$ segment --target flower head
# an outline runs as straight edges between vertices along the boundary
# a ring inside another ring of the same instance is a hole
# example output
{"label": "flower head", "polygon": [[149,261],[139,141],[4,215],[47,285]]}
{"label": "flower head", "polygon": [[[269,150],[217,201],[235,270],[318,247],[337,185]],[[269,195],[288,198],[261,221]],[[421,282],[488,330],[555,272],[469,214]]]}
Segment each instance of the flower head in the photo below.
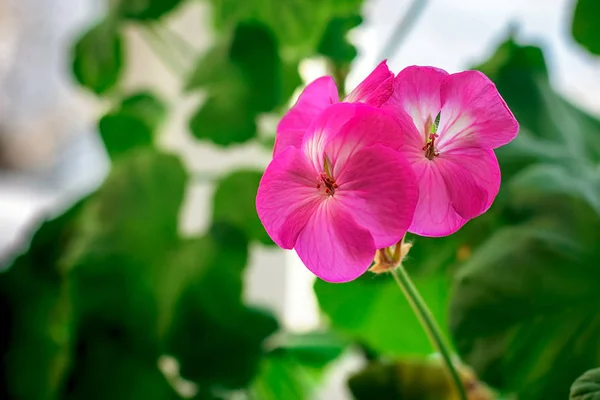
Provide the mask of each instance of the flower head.
{"label": "flower head", "polygon": [[[306,87],[293,107],[287,112],[278,125],[274,150],[274,156],[288,145],[299,146],[306,130],[309,126],[319,115],[323,110],[332,104],[339,102],[338,90],[332,77],[325,76],[315,80]],[[391,96],[393,89],[394,75],[387,66],[386,61],[383,61],[354,90],[343,99],[344,102],[359,102],[378,107],[385,103]]]}
{"label": "flower head", "polygon": [[394,117],[382,110],[365,104],[340,103],[331,105],[321,112],[303,133],[301,143],[280,148],[264,174],[259,187],[256,201],[258,214],[269,235],[282,248],[295,249],[302,261],[314,274],[329,282],[344,282],[357,278],[370,267],[377,249],[390,246],[400,241],[411,223],[418,195],[418,189],[412,169],[398,150],[402,144],[402,129]]}
{"label": "flower head", "polygon": [[[410,232],[425,236],[444,236],[454,233],[469,220],[482,214],[490,207],[498,192],[500,183],[500,170],[493,149],[506,144],[515,138],[519,129],[518,123],[491,81],[479,71],[472,71],[450,74],[437,68],[412,66],[402,70],[395,78],[393,94],[383,107],[393,112],[405,128],[404,143],[401,150],[411,164],[419,185],[419,198]],[[413,124],[407,124],[405,119],[412,119]]]}

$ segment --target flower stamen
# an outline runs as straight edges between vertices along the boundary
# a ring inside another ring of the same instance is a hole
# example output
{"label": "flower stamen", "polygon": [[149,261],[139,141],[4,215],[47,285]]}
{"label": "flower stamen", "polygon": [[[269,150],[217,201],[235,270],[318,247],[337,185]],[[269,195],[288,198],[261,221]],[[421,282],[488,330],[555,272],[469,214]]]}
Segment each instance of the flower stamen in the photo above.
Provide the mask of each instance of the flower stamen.
{"label": "flower stamen", "polygon": [[439,136],[438,134],[434,133],[430,133],[427,142],[423,148],[421,149],[425,152],[425,156],[430,160],[432,160],[440,154],[438,150],[436,149],[435,145],[435,141]]}
{"label": "flower stamen", "polygon": [[335,190],[339,188],[339,185],[333,179],[329,177],[327,173],[323,172],[318,176],[318,177],[317,189],[320,189],[322,185],[325,186],[325,193],[328,195],[333,195],[335,194]]}

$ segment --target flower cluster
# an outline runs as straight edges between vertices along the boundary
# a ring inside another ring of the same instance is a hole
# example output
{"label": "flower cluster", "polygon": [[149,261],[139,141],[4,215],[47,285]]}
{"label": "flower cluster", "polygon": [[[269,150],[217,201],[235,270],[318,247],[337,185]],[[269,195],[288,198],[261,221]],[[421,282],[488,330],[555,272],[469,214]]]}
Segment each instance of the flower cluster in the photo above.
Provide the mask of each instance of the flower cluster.
{"label": "flower cluster", "polygon": [[491,81],[477,70],[451,74],[437,68],[411,66],[394,75],[383,61],[371,74],[340,102],[336,85],[331,77],[321,77],[307,86],[296,103],[281,120],[278,126],[273,159],[265,171],[259,187],[256,202],[258,214],[270,237],[283,249],[295,249],[300,258],[313,273],[326,281],[343,282],[357,278],[369,268],[378,250],[399,244],[407,231],[424,236],[444,236],[454,233],[469,220],[482,214],[490,207],[499,190],[500,170],[493,149],[510,142],[518,133],[518,123]]}

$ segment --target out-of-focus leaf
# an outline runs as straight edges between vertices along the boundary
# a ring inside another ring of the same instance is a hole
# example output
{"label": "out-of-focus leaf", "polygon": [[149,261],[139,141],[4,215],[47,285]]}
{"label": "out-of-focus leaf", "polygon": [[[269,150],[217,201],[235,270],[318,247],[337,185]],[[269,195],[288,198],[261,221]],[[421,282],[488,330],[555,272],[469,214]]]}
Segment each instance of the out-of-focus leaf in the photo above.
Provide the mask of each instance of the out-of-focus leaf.
{"label": "out-of-focus leaf", "polygon": [[340,356],[345,346],[344,342],[338,337],[329,332],[313,332],[305,334],[282,334],[272,338],[278,345],[262,360],[259,373],[250,386],[249,391],[253,398],[268,400],[277,400],[281,399],[298,400],[313,398],[321,380],[321,376],[325,366]]}
{"label": "out-of-focus leaf", "polygon": [[190,129],[194,136],[200,139],[207,139],[218,145],[225,146],[248,141],[256,136],[256,128],[255,115],[249,112],[245,99],[227,98],[222,98],[219,94],[209,98],[193,116],[189,125]]}
{"label": "out-of-focus leaf", "polygon": [[150,146],[152,143],[152,133],[144,123],[134,116],[119,113],[111,114],[104,115],[99,121],[98,126],[101,137],[110,156],[114,158],[136,148]]}
{"label": "out-of-focus leaf", "polygon": [[[369,363],[365,368],[351,376],[348,383],[355,400],[368,400],[372,399],[389,400],[401,399],[406,400],[458,400],[459,398],[445,368],[440,359],[403,359],[390,362],[383,362],[377,361]],[[496,398],[488,388],[479,381],[471,369],[463,365],[459,365],[458,371],[464,386],[467,390],[468,400],[492,400]]]}
{"label": "out-of-focus leaf", "polygon": [[219,44],[200,59],[187,84],[187,90],[203,88],[208,92],[208,98],[195,114],[190,122],[190,129],[196,137],[210,140],[218,145],[225,145],[244,142],[256,136],[256,117],[259,113],[270,111],[287,100],[293,90],[289,82],[290,74],[281,62],[278,45],[271,30],[260,23],[246,22],[237,25],[230,43],[226,46]]}
{"label": "out-of-focus leaf", "polygon": [[281,91],[282,69],[278,45],[272,31],[258,23],[241,23],[236,28],[229,52],[230,61],[241,71],[248,86],[252,99],[248,104],[252,111],[256,113],[269,111],[282,102]]}
{"label": "out-of-focus leaf", "polygon": [[73,72],[79,83],[98,94],[103,94],[113,87],[119,79],[122,68],[122,62],[124,50],[121,37],[119,33],[117,24],[113,19],[108,19],[95,26],[79,39],[74,48]]}
{"label": "out-of-focus leaf", "polygon": [[271,244],[273,243],[266,232],[259,219],[256,210],[255,201],[258,187],[262,174],[257,171],[242,170],[236,171],[222,179],[218,185],[213,198],[213,219],[218,222],[226,222],[234,225],[245,232],[248,237],[253,240],[257,240],[264,244]]}
{"label": "out-of-focus leaf", "polygon": [[57,397],[70,364],[74,319],[69,291],[70,280],[66,269],[61,260],[61,253],[71,240],[73,220],[81,208],[79,203],[60,217],[44,223],[35,234],[31,242],[29,250],[14,261],[7,271],[0,273],[0,376],[0,398],[24,398],[52,399]]}
{"label": "out-of-focus leaf", "polygon": [[[355,281],[339,285],[317,280],[314,287],[321,310],[328,316],[333,328],[350,336],[355,340],[366,345],[379,353],[386,355],[426,355],[433,352],[424,332],[410,306],[391,276],[367,273]],[[415,279],[415,283],[440,325],[444,328],[446,319],[445,310],[447,295],[447,283],[445,277],[438,275]]]}
{"label": "out-of-focus leaf", "polygon": [[596,368],[587,371],[576,380],[571,387],[569,400],[596,400],[600,399],[600,368]]}
{"label": "out-of-focus leaf", "polygon": [[560,165],[544,164],[539,163],[531,166],[515,177],[510,183],[510,188],[516,192],[520,196],[526,195],[532,192],[542,194],[562,194],[570,196],[578,197],[586,201],[595,211],[600,217],[600,173],[587,168],[573,168],[569,169]]}
{"label": "out-of-focus leaf", "polygon": [[78,333],[81,337],[76,346],[77,358],[69,381],[67,382],[63,398],[70,400],[86,399],[95,400],[113,399],[118,400],[143,399],[158,399],[173,400],[181,398],[169,384],[157,366],[157,359],[151,354],[138,353],[130,350],[129,345],[136,346],[132,338],[126,339],[121,331],[108,329],[90,324],[83,330]]}
{"label": "out-of-focus leaf", "polygon": [[357,51],[355,47],[347,41],[347,36],[349,31],[362,23],[362,17],[359,14],[342,17],[335,17],[330,20],[320,41],[317,52],[329,58],[336,63],[348,64],[357,56]]}
{"label": "out-of-focus leaf", "polygon": [[113,158],[120,156],[133,149],[152,146],[153,141],[153,137],[160,124],[164,118],[166,113],[166,109],[165,105],[152,95],[146,92],[141,92],[128,97],[123,100],[120,107],[110,112],[101,118],[99,122],[99,132],[109,154]]}
{"label": "out-of-focus leaf", "polygon": [[118,5],[120,13],[126,18],[134,20],[156,20],[174,9],[184,1],[182,0],[118,0],[121,2]]}
{"label": "out-of-focus leaf", "polygon": [[325,332],[312,332],[304,334],[282,334],[278,337],[277,346],[272,352],[284,353],[295,359],[302,364],[306,366],[318,369],[323,367],[341,355],[347,344],[337,335],[331,332],[323,331]]}
{"label": "out-of-focus leaf", "polygon": [[73,238],[64,259],[72,267],[75,313],[79,319],[77,344],[72,376],[65,388],[65,396],[77,398],[129,398],[155,391],[159,393],[170,392],[165,382],[161,382],[157,362],[161,349],[158,330],[160,305],[158,295],[165,274],[169,271],[164,265],[168,257],[180,244],[177,231],[179,210],[185,190],[186,174],[179,160],[172,156],[157,153],[149,149],[139,149],[115,161],[110,175],[102,187],[85,205],[74,228]]}
{"label": "out-of-focus leaf", "polygon": [[[520,398],[549,400],[566,398],[572,381],[586,370],[600,363],[600,355],[596,338],[600,336],[600,323],[596,306],[600,300],[596,284],[600,278],[600,272],[595,261],[598,255],[579,243],[576,235],[568,235],[543,228],[510,227],[498,232],[476,251],[456,277],[454,293],[451,303],[451,328],[458,350],[468,364],[473,366],[483,380],[504,390],[518,392]],[[598,240],[598,222],[591,228]]]}
{"label": "out-of-focus leaf", "polygon": [[277,329],[277,321],[266,312],[244,306],[241,299],[242,281],[242,273],[247,261],[247,247],[239,244],[247,243],[242,232],[225,225],[216,225],[208,236],[198,239],[189,240],[179,251],[177,262],[192,262],[200,264],[188,278],[186,287],[177,301],[170,329],[166,336],[166,351],[180,361],[182,377],[196,381],[200,386],[213,385],[218,387],[239,388],[248,384],[257,372],[258,364],[263,354],[263,340]]}
{"label": "out-of-focus leaf", "polygon": [[281,399],[292,400],[304,400],[311,397],[310,395],[314,388],[316,381],[312,375],[300,364],[286,356],[277,354],[264,358],[261,363],[259,373],[248,389],[250,395],[254,398],[264,400],[277,400]]}
{"label": "out-of-focus leaf", "polygon": [[360,13],[362,0],[346,0],[342,1],[330,0],[321,1],[317,0],[292,0],[283,2],[274,0],[240,2],[233,0],[212,0],[214,20],[217,28],[224,29],[233,25],[239,21],[249,19],[256,20],[270,27],[276,34],[279,41],[284,49],[290,50],[296,61],[313,54],[328,23],[333,17]]}
{"label": "out-of-focus leaf", "polygon": [[122,102],[119,112],[126,115],[135,117],[142,121],[152,132],[156,132],[160,125],[166,117],[167,109],[166,105],[152,93],[145,91],[141,91],[127,97]]}
{"label": "out-of-focus leaf", "polygon": [[597,23],[600,18],[600,4],[594,0],[577,0],[572,21],[571,30],[574,39],[591,53],[598,55],[600,55],[600,28]]}

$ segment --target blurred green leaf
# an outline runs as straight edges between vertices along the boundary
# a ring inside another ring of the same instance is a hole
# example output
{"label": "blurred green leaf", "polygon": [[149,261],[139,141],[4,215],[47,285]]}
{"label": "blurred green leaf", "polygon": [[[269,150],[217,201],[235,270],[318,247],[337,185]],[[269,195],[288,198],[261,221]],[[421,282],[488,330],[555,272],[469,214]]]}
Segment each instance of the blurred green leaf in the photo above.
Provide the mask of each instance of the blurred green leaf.
{"label": "blurred green leaf", "polygon": [[348,32],[362,23],[362,17],[358,14],[341,17],[334,17],[329,21],[317,49],[318,53],[329,58],[335,63],[348,64],[356,57],[357,53],[356,49],[347,39]]}
{"label": "blurred green leaf", "polygon": [[132,149],[140,147],[149,147],[152,143],[152,133],[144,123],[136,117],[119,113],[114,114],[108,114],[102,117],[98,124],[100,135],[111,158],[121,155]]}
{"label": "blurred green leaf", "polygon": [[244,104],[245,100],[232,97],[224,98],[219,95],[215,95],[210,97],[193,116],[189,125],[190,129],[194,136],[200,139],[207,139],[218,145],[225,146],[248,141],[256,136],[256,128],[255,115],[251,113],[244,105],[238,106],[240,103]]}
{"label": "blurred green leaf", "polygon": [[248,384],[257,372],[258,364],[264,352],[262,348],[264,339],[277,329],[277,322],[270,314],[244,305],[241,298],[242,284],[242,274],[247,261],[247,248],[240,243],[248,244],[243,233],[229,226],[219,225],[213,227],[211,234],[199,239],[188,240],[179,251],[178,261],[196,262],[199,266],[194,274],[188,277],[186,286],[176,303],[171,328],[166,336],[166,351],[179,359],[181,366],[181,375],[198,383],[202,386],[209,385],[230,388],[240,388]]}
{"label": "blurred green leaf", "polygon": [[269,111],[286,99],[281,98],[282,93],[281,84],[282,77],[281,69],[282,69],[278,45],[273,32],[263,25],[258,23],[241,23],[236,27],[229,52],[230,61],[241,71],[247,84],[252,98],[247,105],[253,113],[257,113]]}
{"label": "blurred green leaf", "polygon": [[158,329],[160,305],[157,295],[165,273],[164,264],[169,255],[180,244],[177,230],[179,210],[184,194],[187,177],[179,160],[173,156],[157,153],[149,149],[139,149],[114,161],[111,173],[104,184],[84,206],[74,229],[73,239],[63,258],[73,270],[73,290],[75,312],[79,320],[73,374],[65,389],[66,395],[75,398],[130,398],[153,392],[166,393],[171,391],[159,374],[157,363],[161,348]]}
{"label": "blurred green leaf", "polygon": [[315,393],[319,386],[324,368],[331,362],[340,356],[345,347],[346,343],[330,332],[312,332],[305,334],[280,334],[272,338],[269,342],[276,342],[276,347],[262,360],[259,373],[250,386],[248,391],[253,398],[268,400],[303,400],[315,397]]}
{"label": "blurred green leaf", "polygon": [[[321,310],[329,317],[332,327],[342,333],[384,355],[425,355],[433,353],[431,347],[423,330],[401,290],[389,275],[376,275],[367,273],[360,278],[346,284],[332,284],[317,279],[314,287]],[[446,317],[447,281],[440,274],[414,279],[416,285],[441,327],[445,326]]]}
{"label": "blurred green leaf", "polygon": [[277,346],[272,352],[284,353],[295,359],[302,364],[317,369],[322,368],[326,365],[340,356],[346,347],[347,343],[338,336],[332,332],[324,331],[320,331],[301,334],[282,333],[277,339]]}
{"label": "blurred green leaf", "polygon": [[250,395],[254,398],[264,400],[304,400],[311,397],[310,395],[314,388],[316,382],[313,376],[300,364],[284,355],[277,354],[264,358],[261,363],[259,373],[248,389]]}
{"label": "blurred green leaf", "polygon": [[72,237],[73,220],[81,208],[79,203],[61,216],[44,223],[34,235],[28,251],[14,261],[7,271],[0,273],[0,377],[0,398],[20,398],[53,399],[57,397],[70,364],[74,323],[74,319],[69,291],[70,281],[67,270],[62,262],[62,252]]}
{"label": "blurred green leaf", "polygon": [[126,154],[129,150],[152,146],[154,135],[160,124],[164,118],[166,113],[166,109],[165,105],[152,95],[146,92],[141,92],[128,97],[123,100],[120,107],[110,112],[101,118],[99,122],[99,132],[109,154],[113,158]]}
{"label": "blurred green leaf", "polygon": [[81,399],[100,400],[111,399],[120,400],[143,399],[181,399],[167,381],[165,377],[158,368],[157,359],[151,354],[144,354],[131,351],[129,345],[135,345],[133,338],[125,339],[122,332],[117,329],[108,329],[99,325],[90,324],[78,333],[81,337],[77,344],[77,357],[70,379],[67,383],[63,398],[71,400]]}
{"label": "blurred green leaf", "polygon": [[573,36],[575,40],[592,54],[600,55],[600,26],[598,26],[598,20],[600,17],[600,3],[594,0],[577,0],[572,21],[571,30]]}
{"label": "blurred green leaf", "polygon": [[283,49],[289,51],[291,56],[297,61],[314,54],[316,49],[329,21],[334,17],[359,13],[363,2],[362,0],[345,0],[341,1],[333,0],[289,0],[285,1],[269,0],[239,2],[234,0],[210,0],[213,7],[213,15],[217,28],[225,29],[234,25],[239,21],[250,20],[256,20],[266,25],[274,31]]}
{"label": "blurred green leaf", "polygon": [[184,0],[119,0],[120,2],[118,6],[121,14],[126,18],[134,20],[156,20],[174,9],[181,4]]}
{"label": "blurred green leaf", "polygon": [[249,239],[256,240],[264,244],[274,244],[266,232],[257,215],[255,201],[258,188],[262,173],[257,171],[244,170],[240,170],[232,173],[224,178],[219,182],[213,197],[213,220],[220,222],[226,222],[236,226],[245,232]]}
{"label": "blurred green leaf", "polygon": [[575,381],[571,387],[569,400],[596,400],[600,399],[600,368],[596,368],[587,371]]}
{"label": "blurred green leaf", "polygon": [[[205,103],[201,105],[190,121],[190,128],[195,137],[208,139],[217,144],[224,145],[244,142],[256,136],[256,116],[260,113],[270,111],[288,99],[295,87],[292,88],[294,75],[281,62],[278,45],[272,32],[262,24],[246,22],[237,25],[230,43],[226,46],[219,44],[200,59],[186,86],[188,90],[203,88],[209,93]],[[297,63],[292,69],[297,71]]]}
{"label": "blurred green leaf", "polygon": [[[385,400],[454,400],[458,398],[455,394],[452,382],[448,377],[446,370],[440,359],[416,359],[405,359],[381,361],[373,361],[369,363],[362,369],[351,376],[348,383],[353,396],[357,400],[368,400],[372,399]],[[461,365],[459,369],[459,374],[468,392],[468,399],[474,399],[489,400],[493,399],[488,388],[480,382],[468,367]]]}
{"label": "blurred green leaf", "polygon": [[127,97],[121,103],[120,113],[137,118],[143,122],[152,132],[156,132],[160,125],[165,119],[167,112],[167,108],[163,101],[150,92],[146,91],[141,91]]}
{"label": "blurred green leaf", "polygon": [[600,323],[596,306],[600,299],[595,283],[600,279],[600,272],[595,262],[598,255],[578,243],[576,236],[569,236],[543,228],[510,227],[499,231],[477,250],[456,276],[450,316],[451,328],[458,350],[468,364],[474,367],[484,381],[508,391],[518,392],[520,398],[549,400],[566,398],[572,381],[584,371],[600,363],[600,353],[596,339],[600,334]]}
{"label": "blurred green leaf", "polygon": [[74,48],[73,72],[78,82],[89,89],[98,94],[103,94],[113,87],[117,82],[121,73],[124,48],[117,24],[113,19],[106,19],[92,28],[83,36],[79,39]]}

